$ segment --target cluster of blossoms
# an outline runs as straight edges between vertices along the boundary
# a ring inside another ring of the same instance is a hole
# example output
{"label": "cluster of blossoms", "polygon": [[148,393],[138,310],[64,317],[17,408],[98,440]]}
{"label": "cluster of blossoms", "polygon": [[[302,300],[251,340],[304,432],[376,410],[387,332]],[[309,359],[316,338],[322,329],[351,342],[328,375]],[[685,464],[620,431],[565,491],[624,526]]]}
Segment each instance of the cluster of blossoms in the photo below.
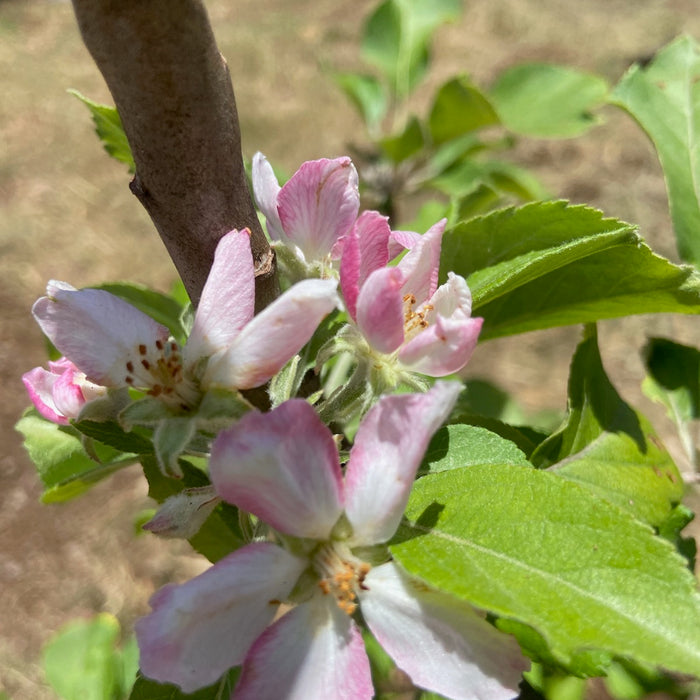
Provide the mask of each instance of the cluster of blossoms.
{"label": "cluster of blossoms", "polygon": [[[390,229],[387,219],[376,212],[359,213],[358,177],[349,158],[308,162],[281,188],[266,159],[258,153],[253,162],[253,190],[289,288],[260,314],[254,315],[254,270],[248,231],[232,231],[222,238],[186,343],[179,345],[164,326],[109,292],[52,282],[32,310],[40,326],[64,357],[22,377],[35,407],[46,419],[64,424],[87,415],[114,418],[127,430],[136,423],[153,428],[153,441],[162,447],[161,467],[168,476],[179,477],[178,459],[196,436],[208,445],[210,487],[186,490],[166,502],[146,528],[164,535],[191,537],[222,499],[256,519],[258,536],[186,584],[165,586],[151,598],[152,613],[137,623],[142,673],[158,681],[176,683],[187,693],[211,684],[234,665],[243,667],[234,698],[333,698],[357,700],[373,697],[370,667],[359,627],[365,626],[416,685],[452,698],[506,699],[514,694],[525,663],[516,644],[470,607],[410,577],[392,561],[388,545],[398,527],[428,441],[450,414],[460,390],[460,383],[437,381],[426,391],[391,395],[400,384],[428,389],[426,376],[443,377],[463,368],[476,345],[482,320],[471,318],[471,295],[464,279],[450,272],[444,285],[437,285],[443,220],[423,235]],[[336,310],[346,313],[347,323],[319,352],[316,370],[340,352],[352,358],[352,370],[337,390],[312,402],[292,397],[264,413],[256,410],[237,392],[266,384],[306,345],[325,316]],[[361,418],[347,461],[327,424],[349,415],[351,405]],[[211,422],[211,402],[222,393],[235,397],[235,415]]]}

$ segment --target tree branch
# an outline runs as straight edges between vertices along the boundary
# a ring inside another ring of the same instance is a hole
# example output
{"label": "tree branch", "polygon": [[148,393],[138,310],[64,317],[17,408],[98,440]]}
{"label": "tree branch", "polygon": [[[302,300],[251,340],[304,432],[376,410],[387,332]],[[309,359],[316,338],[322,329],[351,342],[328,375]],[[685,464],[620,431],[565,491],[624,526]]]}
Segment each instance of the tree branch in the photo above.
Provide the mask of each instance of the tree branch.
{"label": "tree branch", "polygon": [[182,278],[193,303],[197,303],[208,274],[218,239],[231,229],[249,227],[256,268],[256,311],[265,306],[279,293],[274,256],[261,229],[247,185],[242,157],[238,115],[228,69],[216,45],[202,0],[72,0],[84,42],[105,79],[117,106],[136,164],[136,175],[130,186],[151,217]]}

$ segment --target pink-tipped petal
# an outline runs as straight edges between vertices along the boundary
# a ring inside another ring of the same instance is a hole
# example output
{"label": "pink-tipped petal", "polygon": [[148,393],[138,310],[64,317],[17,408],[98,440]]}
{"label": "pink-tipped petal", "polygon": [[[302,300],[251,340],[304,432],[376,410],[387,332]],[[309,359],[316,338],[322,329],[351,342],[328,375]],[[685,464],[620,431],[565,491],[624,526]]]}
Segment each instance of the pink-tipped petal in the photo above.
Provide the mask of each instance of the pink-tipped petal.
{"label": "pink-tipped petal", "polygon": [[60,376],[41,367],[37,367],[22,375],[22,380],[27,391],[30,399],[41,416],[54,423],[61,425],[67,425],[69,422],[68,418],[63,412],[58,409],[54,400],[53,391],[55,385]]}
{"label": "pink-tipped petal", "polygon": [[404,277],[403,294],[411,294],[415,296],[417,303],[420,304],[431,298],[437,288],[442,237],[447,219],[442,219],[430,228],[409,251],[397,266],[402,270]]}
{"label": "pink-tipped petal", "polygon": [[293,398],[268,413],[249,412],[230,429],[219,434],[212,447],[210,462],[210,475],[218,494],[227,501],[267,522],[278,531],[295,536],[326,540],[342,512],[343,502],[342,479],[337,448],[330,432],[323,424],[310,404],[303,400]]}
{"label": "pink-tipped petal", "polygon": [[332,160],[322,159],[304,163],[289,181],[282,187],[277,198],[280,220],[288,239],[300,248],[307,260],[319,260],[328,255],[339,237],[345,235],[354,223],[359,209],[359,194],[357,173],[350,159],[343,157]]}
{"label": "pink-tipped petal", "polygon": [[423,235],[410,231],[392,231],[389,243],[389,259],[392,260],[405,250],[409,250],[419,243]]}
{"label": "pink-tipped petal", "polygon": [[50,281],[47,287],[47,296],[39,299],[33,306],[32,313],[43,331],[58,349],[78,367],[92,382],[106,386],[125,386],[126,363],[140,361],[139,346],[154,347],[157,341],[166,342],[170,332],[145,314],[121,299],[103,290],[91,289],[77,290],[65,282]]}
{"label": "pink-tipped petal", "polygon": [[177,684],[187,693],[214,683],[226,670],[242,662],[251,645],[273,618],[281,600],[285,599],[296,583],[307,562],[270,543],[259,543],[246,546],[229,555],[199,576],[181,585],[167,585],[151,598],[152,612],[135,625],[140,651],[140,667],[144,675],[157,681]]}
{"label": "pink-tipped petal", "polygon": [[455,700],[508,700],[517,695],[522,672],[530,667],[514,639],[500,632],[469,606],[438,592],[427,589],[423,584],[415,583],[400,571],[392,562],[372,569],[366,578],[360,596],[362,612],[369,627],[377,640],[403,671],[407,673],[416,685]]}
{"label": "pink-tipped petal", "polygon": [[[85,393],[83,385],[88,384],[103,391],[97,393],[104,393],[105,389],[102,387],[97,387],[86,381],[81,373],[74,368],[65,370],[57,379],[53,387],[53,398],[56,406],[60,413],[69,418],[77,418],[88,397]],[[95,391],[93,394],[90,398],[95,398]]]}
{"label": "pink-tipped petal", "polygon": [[361,257],[359,234],[354,228],[349,234],[343,237],[342,242],[343,242],[340,263],[340,285],[347,312],[354,321],[356,317],[357,300],[360,289],[360,279]]}
{"label": "pink-tipped petal", "polygon": [[462,369],[468,362],[477,344],[483,322],[483,318],[472,318],[455,320],[438,317],[435,323],[418,334],[402,347],[398,355],[399,361],[413,371],[435,377],[446,376]]}
{"label": "pink-tipped petal", "polygon": [[204,381],[205,385],[215,385],[245,389],[262,385],[281,369],[310,339],[322,319],[340,304],[336,289],[337,283],[333,280],[308,279],[294,285],[256,316],[240,332],[226,351],[209,363]]}
{"label": "pink-tipped petal", "polygon": [[316,597],[290,611],[262,634],[252,647],[244,663],[241,676],[233,696],[234,700],[360,700],[369,700],[374,696],[369,663],[359,629],[331,600]]}
{"label": "pink-tipped petal", "polygon": [[454,382],[437,382],[428,392],[421,394],[406,394],[383,397],[368,413],[358,429],[345,474],[345,512],[353,528],[352,545],[366,545],[384,542],[392,537],[397,528],[405,508],[417,469],[433,434],[448,416],[461,390],[461,385]]}
{"label": "pink-tipped petal", "polygon": [[221,238],[217,246],[213,264],[203,290],[191,333],[183,352],[186,363],[192,363],[203,357],[209,357],[229,346],[240,330],[244,326],[252,319],[254,311],[255,293],[254,265],[250,245],[250,230],[238,231],[234,229]]}
{"label": "pink-tipped petal", "polygon": [[270,164],[262,153],[257,152],[252,159],[252,181],[254,196],[258,207],[265,217],[269,236],[273,240],[286,240],[278,212],[277,198],[281,188]]}
{"label": "pink-tipped petal", "polygon": [[372,348],[383,353],[392,353],[404,342],[404,303],[401,292],[403,277],[401,270],[395,266],[378,270],[371,274],[361,289],[357,301],[357,309],[356,320],[358,327]]}

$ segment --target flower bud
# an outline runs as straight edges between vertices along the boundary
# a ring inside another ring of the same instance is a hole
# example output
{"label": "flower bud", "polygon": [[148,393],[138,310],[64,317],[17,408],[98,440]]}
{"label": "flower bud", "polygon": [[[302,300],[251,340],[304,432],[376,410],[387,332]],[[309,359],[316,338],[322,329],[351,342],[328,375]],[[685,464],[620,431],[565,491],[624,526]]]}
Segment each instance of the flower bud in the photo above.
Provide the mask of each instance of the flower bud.
{"label": "flower bud", "polygon": [[200,528],[221,500],[217,495],[213,486],[208,486],[188,488],[169,498],[164,501],[153,518],[143,525],[143,529],[148,530],[162,537],[171,538],[189,538],[196,534]]}

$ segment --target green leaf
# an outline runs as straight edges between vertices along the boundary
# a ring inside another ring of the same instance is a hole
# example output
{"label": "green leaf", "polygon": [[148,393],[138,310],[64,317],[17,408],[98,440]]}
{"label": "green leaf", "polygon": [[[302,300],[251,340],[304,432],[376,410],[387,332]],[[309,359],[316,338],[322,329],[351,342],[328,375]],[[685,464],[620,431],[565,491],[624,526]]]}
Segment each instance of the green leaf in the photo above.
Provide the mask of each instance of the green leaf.
{"label": "green leaf", "polygon": [[186,694],[177,687],[173,685],[158,683],[139,674],[128,700],[229,700],[240,674],[240,668],[234,668],[214,684],[190,694]]}
{"label": "green leaf", "polygon": [[488,99],[466,76],[454,77],[439,88],[430,112],[429,121],[430,132],[434,145],[439,145],[479,129],[500,123],[499,118]]}
{"label": "green leaf", "polygon": [[490,90],[489,96],[505,126],[512,131],[529,136],[548,138],[569,138],[583,133],[599,121],[592,111],[603,103],[609,90],[604,78],[566,67],[535,63],[518,65],[502,73]]}
{"label": "green leaf", "polygon": [[15,427],[24,437],[24,444],[45,488],[42,499],[46,503],[65,501],[82,494],[94,484],[135,461],[137,455],[127,454],[108,446],[97,443],[91,444],[92,454],[88,453],[79,432],[71,426],[59,426],[40,417],[35,409],[29,409],[18,422]]}
{"label": "green leaf", "polygon": [[648,374],[641,387],[647,396],[665,406],[669,417],[675,424],[684,448],[692,465],[697,465],[697,454],[695,433],[691,422],[700,417],[700,351],[693,347],[687,346],[662,338],[650,338],[644,352],[646,369]]}
{"label": "green leaf", "polygon": [[612,97],[614,102],[628,111],[644,129],[656,148],[665,176],[673,224],[679,253],[682,259],[700,266],[700,51],[696,40],[686,36],[676,40],[661,51],[648,67],[633,66],[614,89]]}
{"label": "green leaf", "polygon": [[453,424],[441,428],[433,437],[428,447],[418,474],[434,473],[476,465],[493,464],[512,464],[520,466],[531,466],[523,452],[512,442],[484,428],[462,424]]}
{"label": "green leaf", "polygon": [[101,422],[89,420],[82,420],[72,424],[75,428],[85,435],[122,452],[139,454],[146,453],[153,453],[153,446],[151,440],[135,431],[125,432],[117,422],[113,421]]}
{"label": "green leaf", "polygon": [[107,105],[97,103],[86,97],[76,90],[72,89],[67,91],[76,97],[84,103],[90,111],[96,128],[96,132],[108,154],[117,160],[127,165],[130,173],[134,173],[136,168],[128,141],[125,134],[120,117],[116,109]]}
{"label": "green leaf", "polygon": [[386,115],[388,102],[383,86],[374,76],[349,73],[333,73],[331,77],[356,108],[362,117],[371,135]]}
{"label": "green leaf", "polygon": [[158,292],[143,285],[125,282],[107,283],[96,285],[92,288],[105,290],[123,299],[169,329],[176,340],[181,343],[185,340],[186,335],[181,322],[181,318],[183,311],[183,306],[172,297]]}
{"label": "green leaf", "polygon": [[401,526],[390,549],[395,559],[409,572],[429,584],[509,621],[528,626],[540,634],[561,666],[574,674],[600,672],[606,654],[625,657],[684,673],[700,675],[700,601],[694,577],[668,542],[655,536],[651,528],[580,486],[549,472],[510,465],[477,465],[425,476],[415,483],[406,512],[407,522]]}
{"label": "green leaf", "polygon": [[385,0],[377,8],[365,23],[361,48],[363,58],[380,69],[392,86],[393,92],[398,99],[404,99],[423,76],[428,66],[430,37],[438,26],[446,22],[457,18],[461,11],[461,0]]}
{"label": "green leaf", "polygon": [[474,313],[485,318],[481,338],[485,339],[556,326],[568,325],[634,314],[668,312],[700,314],[700,275],[689,266],[676,266],[656,255],[644,244],[633,226],[613,219],[604,219],[601,212],[582,206],[571,206],[560,202],[538,202],[499,211],[461,223],[447,231],[443,237],[441,279],[450,269],[467,278],[472,292]]}
{"label": "green leaf", "polygon": [[400,134],[380,140],[380,145],[385,155],[394,163],[400,163],[414,155],[422,149],[425,144],[421,125],[417,118],[413,116],[409,120],[405,128]]}
{"label": "green leaf", "polygon": [[133,664],[134,640],[130,641],[122,655],[116,647],[120,634],[119,622],[110,614],[102,613],[89,620],[72,621],[50,640],[43,650],[43,663],[47,681],[63,700],[112,700],[125,697],[134,682],[136,669]]}
{"label": "green leaf", "polygon": [[683,495],[683,482],[676,466],[647,420],[623,401],[610,382],[604,370],[599,353],[595,328],[591,327],[575,353],[572,363],[569,382],[569,415],[566,424],[538,447],[530,459],[538,466],[547,466],[561,476],[576,482],[600,496],[627,510],[645,522],[657,527],[666,521]]}

